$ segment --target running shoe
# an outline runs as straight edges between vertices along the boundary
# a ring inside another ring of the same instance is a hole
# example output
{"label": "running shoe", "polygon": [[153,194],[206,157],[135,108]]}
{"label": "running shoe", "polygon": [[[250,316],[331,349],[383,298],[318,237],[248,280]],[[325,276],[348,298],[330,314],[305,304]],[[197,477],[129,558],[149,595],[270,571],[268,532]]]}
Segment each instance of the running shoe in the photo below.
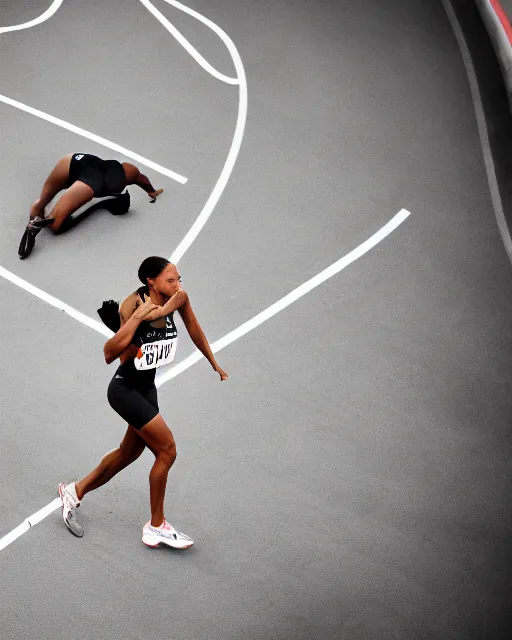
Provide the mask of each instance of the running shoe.
{"label": "running shoe", "polygon": [[76,500],[70,489],[70,485],[68,485],[61,483],[58,488],[59,493],[62,503],[62,514],[64,522],[73,535],[81,538],[84,534],[83,527],[76,521],[76,510],[79,506],[80,502]]}
{"label": "running shoe", "polygon": [[175,530],[174,527],[164,520],[163,524],[159,527],[155,527],[151,525],[151,521],[148,521],[143,528],[142,542],[146,545],[153,548],[158,547],[161,542],[162,543],[176,549],[187,549],[195,543],[188,536]]}
{"label": "running shoe", "polygon": [[42,218],[38,216],[31,219],[28,224],[24,232],[20,243],[18,252],[20,259],[24,259],[28,257],[32,251],[35,245],[35,238],[42,228],[53,223],[53,218]]}

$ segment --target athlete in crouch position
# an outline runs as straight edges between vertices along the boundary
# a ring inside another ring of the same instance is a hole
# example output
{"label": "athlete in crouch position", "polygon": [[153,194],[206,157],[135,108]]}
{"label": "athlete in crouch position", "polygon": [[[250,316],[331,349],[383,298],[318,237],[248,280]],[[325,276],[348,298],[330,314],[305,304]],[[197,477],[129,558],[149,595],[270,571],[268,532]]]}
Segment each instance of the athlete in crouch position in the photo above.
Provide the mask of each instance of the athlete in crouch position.
{"label": "athlete in crouch position", "polygon": [[105,323],[115,330],[120,325],[116,333],[104,345],[105,360],[109,364],[119,357],[121,362],[109,385],[108,398],[110,405],[128,424],[127,431],[119,447],[106,454],[97,467],[80,481],[59,486],[64,521],[71,532],[78,537],[83,537],[83,528],[76,520],[76,510],[87,493],[103,485],[138,458],[147,446],[156,457],[149,476],[151,519],[143,527],[142,540],[147,546],[155,547],[162,543],[182,550],[194,544],[189,537],[175,530],[166,520],[164,514],[164,500],[168,473],[176,458],[175,438],[159,413],[155,376],[156,368],[172,362],[176,349],[177,331],[172,315],[177,309],[193,342],[207,359],[222,381],[229,378],[217,363],[208,342],[194,314],[187,294],[181,287],[177,267],[164,258],[148,257],[140,266],[138,276],[145,286],[126,297],[118,312],[116,303],[105,302],[99,313]]}
{"label": "athlete in crouch position", "polygon": [[[136,185],[143,189],[154,202],[163,189],[155,190],[148,178],[135,166],[129,163],[121,163],[115,160],[105,160],[90,154],[75,153],[67,155],[60,159],[46,180],[39,197],[32,205],[30,211],[30,219],[19,248],[19,255],[22,259],[27,257],[34,247],[35,237],[43,227],[48,226],[55,234],[66,230],[65,222],[72,213],[94,198],[102,198],[114,195],[120,195],[128,185]],[[45,208],[62,189],[67,189],[66,193],[59,199],[49,216],[45,218]],[[123,194],[126,198],[129,207],[129,194]]]}

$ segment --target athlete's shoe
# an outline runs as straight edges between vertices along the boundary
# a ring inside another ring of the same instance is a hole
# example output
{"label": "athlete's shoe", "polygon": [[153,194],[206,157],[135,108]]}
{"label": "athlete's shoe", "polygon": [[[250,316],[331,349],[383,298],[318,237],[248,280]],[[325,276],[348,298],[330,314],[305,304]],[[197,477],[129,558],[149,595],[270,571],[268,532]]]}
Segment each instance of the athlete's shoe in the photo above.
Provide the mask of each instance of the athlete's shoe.
{"label": "athlete's shoe", "polygon": [[176,549],[184,549],[188,548],[194,544],[192,540],[186,535],[175,530],[165,519],[163,523],[160,527],[155,527],[151,525],[151,521],[148,521],[143,528],[142,542],[149,547],[156,547],[161,543],[165,544]]}
{"label": "athlete's shoe", "polygon": [[35,245],[35,238],[42,228],[53,223],[53,218],[43,218],[39,216],[36,216],[29,221],[22,237],[19,247],[18,253],[20,258],[24,259],[29,256]]}
{"label": "athlete's shoe", "polygon": [[113,194],[116,196],[114,198],[107,200],[103,202],[102,206],[109,211],[114,215],[123,215],[127,213],[130,207],[130,195],[127,189],[124,193],[118,194]]}
{"label": "athlete's shoe", "polygon": [[62,503],[62,513],[63,519],[66,525],[71,532],[73,534],[78,537],[83,537],[84,533],[83,527],[76,521],[76,510],[79,506],[80,502],[76,500],[69,488],[71,486],[61,483],[58,488],[59,493]]}

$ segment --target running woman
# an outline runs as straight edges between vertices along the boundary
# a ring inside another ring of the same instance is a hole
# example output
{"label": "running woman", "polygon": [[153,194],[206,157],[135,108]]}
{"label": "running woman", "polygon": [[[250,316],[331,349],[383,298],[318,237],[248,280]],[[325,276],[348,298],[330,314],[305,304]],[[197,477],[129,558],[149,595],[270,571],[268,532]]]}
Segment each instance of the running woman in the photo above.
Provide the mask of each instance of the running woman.
{"label": "running woman", "polygon": [[[33,248],[36,236],[43,227],[48,226],[55,234],[64,231],[63,225],[72,213],[94,198],[100,198],[120,194],[129,185],[137,185],[147,193],[153,202],[162,193],[162,189],[156,190],[146,176],[135,166],[129,163],[121,163],[115,160],[105,160],[90,154],[75,153],[67,155],[60,159],[46,180],[39,198],[31,205],[29,222],[19,248],[19,255],[22,259],[28,256]],[[45,218],[45,208],[62,189],[67,189],[66,193],[59,199],[49,216]],[[125,195],[129,206],[129,195]]]}
{"label": "running woman", "polygon": [[[119,358],[121,362],[109,385],[108,398],[110,405],[128,424],[124,438],[118,448],[106,454],[97,467],[80,481],[59,486],[64,521],[71,532],[81,538],[84,532],[76,517],[76,510],[87,493],[105,484],[119,472],[136,460],[147,446],[156,457],[149,476],[151,519],[143,527],[142,542],[151,548],[162,543],[182,550],[194,544],[189,537],[175,530],[165,519],[164,502],[168,473],[176,458],[176,445],[173,435],[159,412],[155,376],[156,368],[171,363],[176,351],[177,330],[173,318],[174,311],[178,311],[193,342],[204,355],[223,381],[229,377],[217,364],[208,342],[194,314],[187,294],[181,287],[179,274],[175,265],[160,257],[149,257],[142,262],[137,275],[144,286],[127,297],[121,305],[117,318],[119,329],[104,345],[104,354],[107,365]],[[104,316],[100,313],[104,323],[113,326]]]}

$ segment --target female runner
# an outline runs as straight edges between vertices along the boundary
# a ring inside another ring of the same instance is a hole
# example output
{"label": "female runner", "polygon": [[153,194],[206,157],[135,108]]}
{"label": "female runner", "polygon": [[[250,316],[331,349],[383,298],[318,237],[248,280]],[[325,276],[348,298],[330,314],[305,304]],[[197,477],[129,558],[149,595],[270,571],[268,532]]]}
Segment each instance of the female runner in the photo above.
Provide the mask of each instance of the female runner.
{"label": "female runner", "polygon": [[[156,457],[149,476],[151,519],[143,526],[142,540],[147,546],[155,547],[162,543],[181,550],[194,544],[189,537],[175,530],[167,521],[164,514],[164,499],[168,473],[176,458],[176,445],[172,434],[159,412],[156,387],[154,383],[156,369],[173,361],[176,348],[177,331],[173,318],[174,311],[178,310],[192,340],[220,376],[221,381],[229,379],[227,373],[217,364],[208,342],[194,314],[187,293],[181,289],[180,278],[176,266],[164,258],[150,257],[142,262],[138,272],[139,278],[145,286],[128,296],[119,308],[120,328],[104,345],[105,361],[110,363],[119,357],[121,362],[110,383],[108,390],[108,400],[112,407],[128,424],[124,438],[119,447],[105,455],[98,466],[82,480],[59,486],[64,521],[71,532],[78,537],[83,537],[83,528],[76,520],[76,510],[87,493],[105,484],[120,471],[136,460],[147,446]],[[102,315],[105,324],[112,324]]]}

